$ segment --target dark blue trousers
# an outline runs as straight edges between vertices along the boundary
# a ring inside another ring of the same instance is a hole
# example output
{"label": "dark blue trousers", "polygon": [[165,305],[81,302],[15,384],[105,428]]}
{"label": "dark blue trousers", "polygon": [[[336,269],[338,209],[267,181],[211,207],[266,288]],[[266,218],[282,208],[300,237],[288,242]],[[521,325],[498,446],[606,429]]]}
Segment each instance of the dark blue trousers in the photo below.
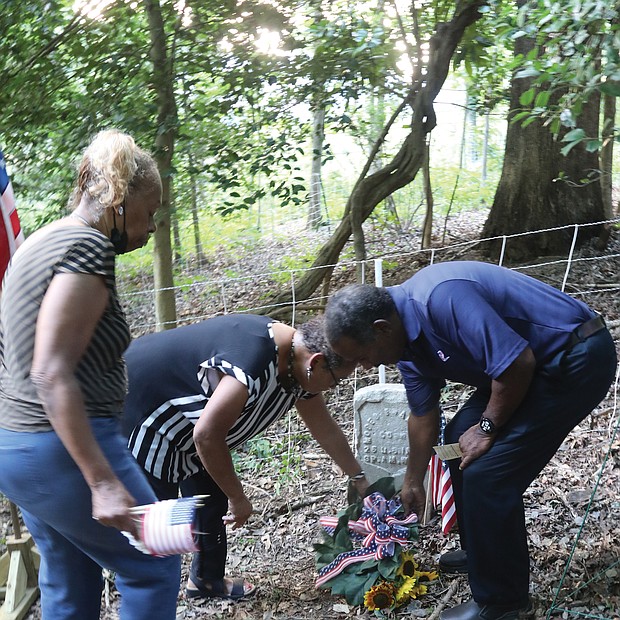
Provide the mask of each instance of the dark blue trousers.
{"label": "dark blue trousers", "polygon": [[[467,549],[469,581],[473,597],[478,604],[527,605],[529,586],[529,557],[522,494],[550,460],[571,430],[585,418],[604,398],[614,378],[617,361],[614,343],[608,331],[602,330],[568,350],[562,351],[538,368],[526,397],[505,426],[501,428],[491,449],[461,472],[458,460],[451,461],[450,466],[462,547]],[[478,422],[487,405],[489,393],[478,389],[446,427],[445,443],[456,442],[465,431]]]}
{"label": "dark blue trousers", "polygon": [[221,581],[224,577],[227,554],[227,546],[226,529],[222,519],[228,509],[228,498],[204,469],[179,483],[170,483],[159,480],[147,473],[147,477],[159,499],[173,499],[178,497],[180,486],[181,496],[208,495],[202,507],[197,510],[196,526],[198,531],[198,543],[199,551],[194,553],[190,570],[190,576],[194,582],[206,581],[211,582]]}

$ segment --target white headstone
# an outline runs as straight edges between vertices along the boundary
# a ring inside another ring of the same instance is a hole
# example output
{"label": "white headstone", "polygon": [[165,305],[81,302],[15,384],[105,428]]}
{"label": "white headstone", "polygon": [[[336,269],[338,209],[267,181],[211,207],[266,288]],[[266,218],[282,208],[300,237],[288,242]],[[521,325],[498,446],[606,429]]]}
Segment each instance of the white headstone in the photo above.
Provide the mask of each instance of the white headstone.
{"label": "white headstone", "polygon": [[354,398],[355,446],[356,456],[361,463],[368,479],[371,483],[382,477],[391,476],[395,478],[396,487],[400,489],[406,468],[408,453],[408,437],[407,420],[410,412],[404,386],[400,384],[383,383],[362,388],[356,391]]}

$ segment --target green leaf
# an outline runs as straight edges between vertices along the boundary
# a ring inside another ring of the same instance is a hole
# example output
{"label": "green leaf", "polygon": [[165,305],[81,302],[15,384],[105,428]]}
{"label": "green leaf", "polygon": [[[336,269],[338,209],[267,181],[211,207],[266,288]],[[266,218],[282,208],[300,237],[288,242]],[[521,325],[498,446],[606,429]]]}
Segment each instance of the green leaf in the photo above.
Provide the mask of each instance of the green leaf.
{"label": "green leaf", "polygon": [[356,572],[360,573],[366,572],[369,570],[375,570],[380,562],[376,558],[372,558],[363,562],[358,565],[358,571]]}
{"label": "green leaf", "polygon": [[531,88],[521,94],[519,98],[519,100],[520,104],[526,106],[526,105],[530,105],[533,101],[535,96],[535,88]]}
{"label": "green leaf", "polygon": [[400,565],[400,561],[398,560],[394,561],[396,555],[391,558],[385,558],[379,562],[378,569],[379,574],[387,581],[391,581],[395,579],[397,571]]}
{"label": "green leaf", "polygon": [[597,139],[592,139],[587,141],[585,147],[587,152],[596,152],[600,149],[602,145],[602,141]]}
{"label": "green leaf", "polygon": [[334,541],[335,543],[335,550],[338,550],[339,554],[341,552],[351,551],[353,548],[350,536],[349,535],[348,530],[342,529],[336,533]]}
{"label": "green leaf", "polygon": [[527,78],[538,77],[541,72],[533,67],[527,67],[515,73],[515,78]]}
{"label": "green leaf", "polygon": [[349,582],[345,595],[347,601],[352,605],[363,605],[365,593],[377,582],[378,578],[376,574],[369,574],[364,582]]}
{"label": "green leaf", "polygon": [[318,553],[331,553],[333,550],[333,545],[326,544],[322,543],[313,543],[313,549]]}
{"label": "green leaf", "polygon": [[602,83],[599,88],[601,92],[607,95],[616,97],[620,97],[620,82],[612,81],[608,80],[608,81]]}
{"label": "green leaf", "polygon": [[370,485],[367,491],[367,495],[377,492],[381,493],[387,500],[391,499],[395,494],[395,486],[393,477],[385,477],[378,479],[374,484]]}
{"label": "green leaf", "polygon": [[562,142],[574,142],[572,141],[578,142],[586,138],[585,131],[581,128],[577,128],[570,131],[562,138]]}
{"label": "green leaf", "polygon": [[528,110],[520,112],[516,114],[511,118],[511,122],[515,123],[521,120],[530,116],[531,112]]}
{"label": "green leaf", "polygon": [[348,603],[352,605],[362,605],[365,592],[377,581],[378,577],[377,573],[360,575],[350,573],[347,569],[326,583],[323,587],[331,587],[332,594],[344,596]]}
{"label": "green leaf", "polygon": [[562,155],[566,156],[578,143],[579,145],[579,141],[575,141],[570,143],[562,148],[561,151]]}
{"label": "green leaf", "polygon": [[542,91],[537,94],[535,101],[535,107],[542,107],[542,108],[546,107],[549,101],[551,95],[551,91]]}

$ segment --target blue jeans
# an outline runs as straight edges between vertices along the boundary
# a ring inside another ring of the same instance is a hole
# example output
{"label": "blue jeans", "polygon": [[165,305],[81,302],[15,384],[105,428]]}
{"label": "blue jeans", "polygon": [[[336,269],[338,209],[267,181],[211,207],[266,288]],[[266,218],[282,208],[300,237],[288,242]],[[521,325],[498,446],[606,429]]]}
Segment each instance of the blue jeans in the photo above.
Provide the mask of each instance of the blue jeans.
{"label": "blue jeans", "polygon": [[[458,460],[449,462],[456,504],[461,544],[467,549],[469,581],[473,597],[477,603],[519,606],[527,605],[529,585],[529,558],[523,500],[523,493],[551,459],[566,437],[604,398],[613,380],[617,362],[614,344],[608,330],[602,330],[568,350],[562,351],[538,368],[526,397],[505,426],[501,428],[491,449],[460,472]],[[456,442],[467,429],[478,422],[488,403],[489,393],[478,389],[446,427],[445,443]]]}
{"label": "blue jeans", "polygon": [[[33,536],[41,555],[39,579],[43,620],[97,620],[100,616],[103,567],[116,572],[116,586],[121,595],[121,620],[175,620],[180,578],[180,556],[157,558],[146,555],[132,547],[120,531],[103,526],[92,518],[91,490],[54,431],[35,433],[0,430],[0,491],[20,507],[26,525]],[[140,505],[157,500],[142,471],[129,452],[116,420],[97,417],[90,422],[96,438],[116,474]]]}

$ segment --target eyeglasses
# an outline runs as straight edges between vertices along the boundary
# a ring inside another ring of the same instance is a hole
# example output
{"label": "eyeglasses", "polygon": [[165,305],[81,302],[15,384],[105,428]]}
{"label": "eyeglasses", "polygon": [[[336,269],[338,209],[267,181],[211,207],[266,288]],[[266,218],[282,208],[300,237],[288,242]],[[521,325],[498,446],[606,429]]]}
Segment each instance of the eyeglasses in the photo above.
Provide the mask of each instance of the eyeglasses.
{"label": "eyeglasses", "polygon": [[335,376],[333,370],[329,364],[326,365],[329,372],[330,373],[334,383],[333,387],[334,387],[338,386],[341,380]]}

